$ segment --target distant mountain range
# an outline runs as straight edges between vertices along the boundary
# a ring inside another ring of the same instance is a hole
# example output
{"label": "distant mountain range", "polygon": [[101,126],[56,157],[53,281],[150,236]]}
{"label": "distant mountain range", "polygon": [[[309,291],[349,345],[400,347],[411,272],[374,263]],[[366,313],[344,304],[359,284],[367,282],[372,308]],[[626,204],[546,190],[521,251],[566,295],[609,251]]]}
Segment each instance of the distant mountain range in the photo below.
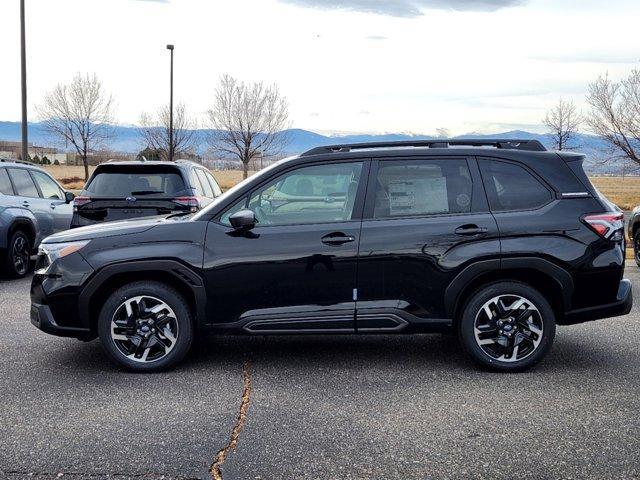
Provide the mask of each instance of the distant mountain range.
{"label": "distant mountain range", "polygon": [[[300,153],[314,147],[333,144],[411,140],[429,140],[437,137],[425,135],[397,134],[361,134],[328,136],[301,129],[291,129],[281,132],[288,137],[288,142],[285,153],[290,154]],[[577,146],[576,150],[587,155],[585,166],[588,173],[593,174],[617,174],[622,172],[622,162],[602,162],[606,158],[607,144],[600,137],[584,134],[578,134],[575,142]],[[127,153],[135,153],[144,148],[136,126],[115,126],[114,135],[109,144],[110,150]],[[553,144],[549,135],[539,134],[516,130],[495,134],[485,134],[472,133],[456,137],[460,139],[494,138],[499,139],[537,139],[550,149]],[[41,123],[29,123],[29,141],[38,146],[52,146],[55,142],[44,129]],[[20,122],[0,122],[0,141],[20,141],[21,136]],[[198,130],[199,134],[206,135],[207,130]]]}

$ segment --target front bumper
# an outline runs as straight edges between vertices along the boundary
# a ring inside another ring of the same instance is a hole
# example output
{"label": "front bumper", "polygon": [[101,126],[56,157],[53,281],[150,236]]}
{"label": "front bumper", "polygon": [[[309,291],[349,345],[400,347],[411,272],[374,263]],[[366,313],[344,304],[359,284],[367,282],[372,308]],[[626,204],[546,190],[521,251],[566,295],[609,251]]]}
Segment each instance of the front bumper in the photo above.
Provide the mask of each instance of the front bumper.
{"label": "front bumper", "polygon": [[36,271],[32,279],[30,293],[31,300],[30,319],[31,323],[41,330],[49,334],[66,337],[73,337],[85,340],[95,337],[95,332],[91,332],[90,325],[87,318],[80,318],[78,305],[80,292],[86,280],[94,271],[78,252],[57,260],[47,270],[41,269]]}
{"label": "front bumper", "polygon": [[89,339],[93,337],[89,329],[72,327],[66,327],[58,325],[55,320],[49,306],[47,305],[31,303],[30,318],[32,324],[44,332],[53,335],[65,337],[70,337],[82,339]]}
{"label": "front bumper", "polygon": [[571,325],[599,319],[614,317],[628,314],[631,310],[633,303],[632,285],[630,280],[626,279],[621,279],[615,302],[603,305],[575,310],[570,311],[565,313],[564,317],[556,323],[563,325]]}

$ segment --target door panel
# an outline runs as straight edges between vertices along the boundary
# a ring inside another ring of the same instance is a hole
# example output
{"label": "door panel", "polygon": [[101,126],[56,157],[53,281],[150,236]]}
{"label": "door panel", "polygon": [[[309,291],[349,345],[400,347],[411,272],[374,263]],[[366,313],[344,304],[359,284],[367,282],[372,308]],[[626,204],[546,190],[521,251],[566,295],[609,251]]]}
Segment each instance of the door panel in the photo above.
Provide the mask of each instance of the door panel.
{"label": "door panel", "polygon": [[[355,294],[358,246],[360,231],[360,220],[365,184],[359,180],[366,177],[367,163],[362,161],[349,162],[301,166],[270,177],[243,199],[239,199],[216,220],[210,222],[207,232],[204,265],[208,296],[208,321],[219,327],[242,327],[250,333],[308,331],[354,332]],[[236,232],[230,227],[229,214],[242,209],[245,205],[254,212],[258,224],[249,232]]]}
{"label": "door panel", "polygon": [[66,203],[64,192],[53,179],[43,172],[31,170],[31,174],[36,183],[39,188],[42,198],[43,206],[48,206],[52,216],[52,229],[54,233],[61,231],[68,230],[70,226],[71,220],[73,214],[72,209],[72,205]]}
{"label": "door panel", "polygon": [[[320,225],[307,225],[264,227],[256,227],[249,236],[235,236],[229,227],[212,222],[208,226],[204,263],[209,303],[208,319],[212,323],[243,322],[265,320],[299,321],[305,319],[315,322],[315,317],[326,317],[325,326],[309,323],[307,327],[316,329],[353,330],[353,318],[354,310],[353,291],[356,281],[357,241],[359,234],[359,222],[350,222]],[[353,237],[354,241],[336,246],[326,245],[322,240],[327,234],[340,232]],[[271,324],[261,330],[276,330]],[[254,327],[251,331],[257,331],[259,327]]]}
{"label": "door panel", "polygon": [[357,330],[395,330],[410,329],[427,331],[450,323],[444,304],[445,289],[470,262],[491,258],[499,258],[500,250],[499,235],[495,220],[488,211],[475,161],[464,159],[432,159],[383,161],[372,168],[370,184],[367,195],[367,212],[362,224],[358,270]]}

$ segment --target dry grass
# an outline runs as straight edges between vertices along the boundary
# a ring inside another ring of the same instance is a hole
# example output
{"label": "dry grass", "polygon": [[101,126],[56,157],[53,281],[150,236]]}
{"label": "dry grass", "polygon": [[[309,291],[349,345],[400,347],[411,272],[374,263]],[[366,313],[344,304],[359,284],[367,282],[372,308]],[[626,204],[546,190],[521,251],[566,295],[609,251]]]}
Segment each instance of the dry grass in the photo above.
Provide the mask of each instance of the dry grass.
{"label": "dry grass", "polygon": [[[592,182],[604,195],[621,208],[625,210],[629,210],[640,204],[640,177],[591,177]],[[77,190],[82,189],[83,185],[84,171],[82,166],[68,166],[64,165],[56,166],[44,166],[44,168],[48,171],[68,189]],[[212,170],[213,175],[217,180],[223,190],[227,190],[242,180],[242,171],[238,170]],[[91,173],[95,167],[90,167]],[[252,174],[255,172],[248,172]]]}
{"label": "dry grass", "polygon": [[624,210],[631,210],[636,206],[640,205],[640,177],[590,177],[593,183],[607,198]]}

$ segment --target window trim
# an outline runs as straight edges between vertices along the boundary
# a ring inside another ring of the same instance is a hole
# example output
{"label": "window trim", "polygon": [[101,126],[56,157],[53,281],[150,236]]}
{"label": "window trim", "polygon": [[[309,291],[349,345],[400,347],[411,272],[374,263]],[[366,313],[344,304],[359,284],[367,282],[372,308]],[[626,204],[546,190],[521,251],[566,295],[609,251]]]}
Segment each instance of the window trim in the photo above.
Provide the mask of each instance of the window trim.
{"label": "window trim", "polygon": [[244,196],[245,198],[245,208],[247,208],[250,200],[254,193],[261,188],[278,177],[298,169],[323,165],[332,165],[346,163],[362,163],[362,168],[351,219],[331,222],[304,223],[269,225],[261,225],[257,224],[255,228],[274,228],[293,227],[298,226],[303,227],[307,227],[315,225],[333,225],[337,224],[361,222],[363,219],[364,201],[371,168],[371,158],[350,158],[352,159],[330,160],[325,159],[312,162],[306,162],[292,165],[287,168],[274,172],[274,174],[265,179],[258,184],[243,192],[239,192],[239,195],[226,204],[224,208],[211,219],[210,221],[215,223],[225,228],[231,228],[221,222],[221,218],[227,210],[231,208]]}
{"label": "window trim", "polygon": [[[521,162],[513,160],[494,157],[482,156],[478,156],[477,159],[479,173],[482,178],[482,186],[486,195],[489,211],[493,214],[498,214],[520,212],[528,212],[540,210],[546,207],[555,201],[557,201],[557,193],[543,178],[527,165]],[[491,206],[488,189],[486,185],[487,181],[482,171],[481,164],[482,160],[511,164],[522,168],[534,177],[549,193],[549,200],[545,203],[533,208],[502,210],[493,210]]]}
{"label": "window trim", "polygon": [[[478,213],[488,212],[488,204],[485,209],[480,208],[484,203],[479,196],[484,194],[484,186],[481,190],[477,185],[482,183],[481,179],[477,177],[472,158],[462,155],[454,156],[456,155],[448,156],[439,156],[391,157],[373,160],[368,183],[373,186],[367,192],[365,211],[363,216],[363,220],[372,221],[384,221],[404,219],[436,218],[441,217],[459,217],[480,214]],[[470,212],[420,214],[382,217],[378,218],[374,217],[375,203],[375,195],[377,187],[376,180],[382,162],[400,161],[409,162],[428,162],[436,160],[446,161],[457,160],[462,160],[466,162],[472,184],[471,201]]]}

